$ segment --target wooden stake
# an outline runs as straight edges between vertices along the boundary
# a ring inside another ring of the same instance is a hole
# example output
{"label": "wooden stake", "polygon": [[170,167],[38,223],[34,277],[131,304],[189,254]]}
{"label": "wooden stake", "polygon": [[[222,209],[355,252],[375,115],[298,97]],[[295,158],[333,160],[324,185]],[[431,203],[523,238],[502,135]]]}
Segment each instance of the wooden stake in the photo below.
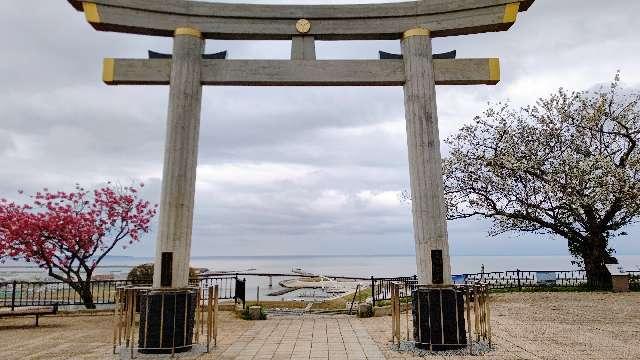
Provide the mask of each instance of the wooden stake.
{"label": "wooden stake", "polygon": [[125,346],[129,348],[129,335],[130,329],[129,324],[131,301],[130,296],[131,298],[131,292],[128,288],[126,291],[125,316]]}
{"label": "wooden stake", "polygon": [[131,289],[131,317],[130,336],[131,356],[132,360],[134,358],[135,340],[135,327],[136,307],[137,293],[135,289]]}
{"label": "wooden stake", "polygon": [[113,327],[113,354],[116,354],[116,347],[117,342],[116,338],[118,331],[118,302],[119,304],[118,297],[118,292],[116,289],[116,297],[114,313],[114,317],[113,322],[114,320]]}
{"label": "wooden stake", "polygon": [[411,306],[409,306],[409,302],[407,302],[406,307],[406,333],[408,343],[410,341],[411,341],[410,337],[409,314],[410,310],[411,312]]}
{"label": "wooden stake", "polygon": [[471,293],[470,288],[469,286],[465,286],[465,304],[466,308],[467,328],[469,348],[470,354],[473,355],[473,340],[472,336],[471,317],[471,306],[470,299]]}
{"label": "wooden stake", "polygon": [[201,290],[199,289],[198,288],[196,297],[195,318],[196,323],[195,326],[195,335],[196,343],[200,342],[199,341],[200,329],[200,298]]}
{"label": "wooden stake", "polygon": [[398,346],[400,346],[401,340],[401,313],[400,300],[399,285],[396,284],[396,290],[395,288],[396,296],[396,337],[398,342]]}
{"label": "wooden stake", "polygon": [[219,289],[219,285],[215,285],[214,292],[214,296],[213,313],[214,313],[212,326],[213,330],[214,347],[217,347],[217,323],[218,311]]}
{"label": "wooden stake", "polygon": [[212,331],[212,326],[211,328],[212,322],[212,306],[214,294],[213,293],[213,288],[209,286],[208,291],[208,296],[207,315],[208,313],[207,320],[207,352],[210,352],[210,346]]}
{"label": "wooden stake", "polygon": [[487,316],[487,330],[488,334],[489,348],[493,347],[492,346],[491,322],[491,316],[490,303],[489,290],[487,286],[486,304]]}
{"label": "wooden stake", "polygon": [[480,341],[480,327],[479,306],[479,287],[476,285],[474,285],[474,326],[476,334],[476,341]]}
{"label": "wooden stake", "polygon": [[391,286],[391,304],[392,328],[392,344],[395,344],[395,294],[393,284]]}
{"label": "wooden stake", "polygon": [[204,288],[200,291],[202,291],[201,301],[200,320],[201,332],[203,335],[204,337],[204,332],[205,320],[204,322],[205,308],[206,310],[205,303],[206,298],[205,295],[205,288]]}

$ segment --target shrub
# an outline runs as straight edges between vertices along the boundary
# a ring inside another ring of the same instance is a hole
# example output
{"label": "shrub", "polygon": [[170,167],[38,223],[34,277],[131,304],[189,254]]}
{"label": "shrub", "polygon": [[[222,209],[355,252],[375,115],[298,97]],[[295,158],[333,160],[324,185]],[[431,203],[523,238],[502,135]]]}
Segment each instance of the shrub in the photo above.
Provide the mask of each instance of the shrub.
{"label": "shrub", "polygon": [[[239,314],[240,318],[246,320],[253,320],[251,317],[250,310],[249,312],[249,307],[244,308]],[[266,320],[267,318],[267,314],[263,306],[260,306],[260,316],[258,320]]]}
{"label": "shrub", "polygon": [[[154,264],[150,263],[135,266],[131,269],[127,276],[127,280],[131,281],[133,285],[147,285],[153,283]],[[198,270],[194,268],[190,268],[189,272],[190,282],[198,282],[193,280],[196,279],[198,274]]]}

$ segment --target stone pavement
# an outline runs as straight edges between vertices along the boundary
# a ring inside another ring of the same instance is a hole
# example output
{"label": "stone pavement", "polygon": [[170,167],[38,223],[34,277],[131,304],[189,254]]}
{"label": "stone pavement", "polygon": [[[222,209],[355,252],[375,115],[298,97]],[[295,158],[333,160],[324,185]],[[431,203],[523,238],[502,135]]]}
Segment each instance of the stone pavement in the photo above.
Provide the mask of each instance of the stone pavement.
{"label": "stone pavement", "polygon": [[385,358],[362,323],[357,318],[344,316],[307,316],[298,317],[274,317],[270,320],[258,322],[238,339],[221,355],[222,359],[324,359],[335,360],[368,359],[379,360]]}

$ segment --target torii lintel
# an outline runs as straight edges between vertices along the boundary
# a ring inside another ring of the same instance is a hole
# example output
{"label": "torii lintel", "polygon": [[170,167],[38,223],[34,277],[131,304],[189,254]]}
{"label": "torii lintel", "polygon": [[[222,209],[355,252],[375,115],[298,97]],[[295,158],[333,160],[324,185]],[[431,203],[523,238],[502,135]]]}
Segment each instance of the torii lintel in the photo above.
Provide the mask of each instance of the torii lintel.
{"label": "torii lintel", "polygon": [[[311,36],[318,40],[355,40],[400,39],[405,30],[418,27],[431,29],[431,37],[439,37],[508,30],[515,22],[518,12],[527,10],[535,0],[516,1],[512,0],[428,0],[394,3],[339,5],[271,5],[214,3],[180,0],[94,0],[87,2],[68,0],[76,9],[84,12],[88,22],[97,30],[160,36],[173,36],[175,28],[190,27],[199,29],[205,39],[272,40],[285,40],[300,35]],[[302,31],[295,24],[303,19],[309,23]]]}
{"label": "torii lintel", "polygon": [[[403,60],[299,60],[295,61],[283,60],[220,60],[202,59],[201,80],[202,85],[234,86],[404,86],[406,78]],[[103,67],[103,82],[108,85],[170,85],[171,59],[105,59]],[[500,62],[496,57],[486,59],[433,59],[435,85],[496,85],[500,79]]]}

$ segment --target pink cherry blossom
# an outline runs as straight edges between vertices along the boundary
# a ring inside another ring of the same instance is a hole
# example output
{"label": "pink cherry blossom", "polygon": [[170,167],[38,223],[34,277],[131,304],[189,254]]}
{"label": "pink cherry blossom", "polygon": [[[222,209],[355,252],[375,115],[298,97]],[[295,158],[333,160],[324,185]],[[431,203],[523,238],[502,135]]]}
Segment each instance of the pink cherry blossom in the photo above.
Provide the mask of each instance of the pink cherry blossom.
{"label": "pink cherry blossom", "polygon": [[108,253],[121,243],[130,244],[139,241],[141,235],[150,231],[151,220],[157,214],[157,207],[139,197],[139,188],[118,186],[110,183],[104,187],[88,191],[76,184],[76,192],[51,192],[47,189],[28,197],[30,203],[20,204],[2,199],[0,203],[0,260],[7,258],[19,259],[34,263],[47,270],[49,275],[58,280],[69,283],[81,296],[87,307],[94,307],[90,287],[87,286],[95,269]]}

